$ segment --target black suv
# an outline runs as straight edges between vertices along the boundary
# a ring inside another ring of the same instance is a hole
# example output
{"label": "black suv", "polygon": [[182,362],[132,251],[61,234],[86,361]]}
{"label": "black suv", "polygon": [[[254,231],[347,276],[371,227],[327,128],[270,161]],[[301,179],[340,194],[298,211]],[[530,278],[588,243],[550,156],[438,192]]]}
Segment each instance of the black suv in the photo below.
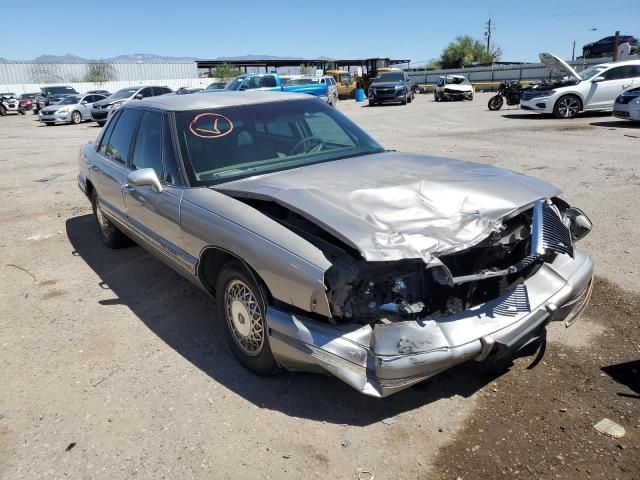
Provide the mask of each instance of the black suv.
{"label": "black suv", "polygon": [[374,80],[369,87],[368,94],[369,102],[369,106],[373,106],[377,104],[392,102],[399,102],[403,105],[405,105],[413,100],[415,93],[412,81],[405,72],[399,71],[381,72]]}
{"label": "black suv", "polygon": [[41,88],[41,91],[36,96],[34,104],[34,113],[36,113],[43,108],[50,105],[56,104],[64,98],[70,95],[78,95],[78,92],[73,88],[69,86],[49,86]]}
{"label": "black suv", "polygon": [[[587,44],[583,46],[583,58],[607,56],[613,56],[613,53],[615,45],[615,36],[609,36],[592,43]],[[629,35],[619,35],[619,44],[628,43],[632,49],[638,45],[638,39]]]}

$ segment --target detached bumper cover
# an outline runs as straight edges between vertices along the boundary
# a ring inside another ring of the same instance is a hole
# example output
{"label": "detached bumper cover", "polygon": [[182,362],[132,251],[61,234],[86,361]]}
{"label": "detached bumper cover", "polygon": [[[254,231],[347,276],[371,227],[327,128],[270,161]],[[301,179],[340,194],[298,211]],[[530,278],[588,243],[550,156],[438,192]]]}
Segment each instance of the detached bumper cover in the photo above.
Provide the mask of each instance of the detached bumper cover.
{"label": "detached bumper cover", "polygon": [[579,316],[589,299],[593,272],[593,261],[585,251],[575,248],[574,259],[566,254],[558,254],[552,263],[544,263],[539,270],[522,284],[497,299],[463,312],[440,318],[361,326],[357,325],[334,326],[307,319],[271,308],[267,312],[271,349],[278,362],[289,370],[312,371],[325,371],[333,374],[364,394],[379,397],[388,396],[456,365],[472,359],[481,361],[493,355],[504,356],[514,353],[539,335],[549,321],[562,320],[573,321],[572,312]]}

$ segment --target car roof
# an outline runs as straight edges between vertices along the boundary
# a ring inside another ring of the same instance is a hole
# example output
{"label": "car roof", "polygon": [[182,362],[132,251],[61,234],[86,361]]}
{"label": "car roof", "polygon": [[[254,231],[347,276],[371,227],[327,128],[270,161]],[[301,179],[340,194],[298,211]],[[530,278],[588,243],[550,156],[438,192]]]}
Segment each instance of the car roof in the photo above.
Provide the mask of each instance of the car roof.
{"label": "car roof", "polygon": [[640,65],[640,60],[625,60],[627,61],[611,62],[593,65],[595,66],[604,67],[608,68],[616,66],[636,65]]}
{"label": "car roof", "polygon": [[258,91],[254,92],[248,91],[241,92],[233,91],[222,91],[218,92],[200,92],[190,95],[184,95],[170,94],[146,98],[136,102],[128,102],[125,108],[139,108],[150,107],[167,111],[184,111],[217,108],[275,102],[282,101],[299,100],[316,98],[306,94],[301,94],[273,91]]}

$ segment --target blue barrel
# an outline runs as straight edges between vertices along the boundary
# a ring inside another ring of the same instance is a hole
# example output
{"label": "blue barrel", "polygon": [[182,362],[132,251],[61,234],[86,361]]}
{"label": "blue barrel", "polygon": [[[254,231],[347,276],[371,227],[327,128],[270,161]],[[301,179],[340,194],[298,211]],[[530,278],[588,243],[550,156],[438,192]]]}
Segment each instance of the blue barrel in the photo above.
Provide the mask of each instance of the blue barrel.
{"label": "blue barrel", "polygon": [[362,102],[365,100],[365,96],[364,89],[360,88],[357,88],[355,91],[355,98],[356,102]]}

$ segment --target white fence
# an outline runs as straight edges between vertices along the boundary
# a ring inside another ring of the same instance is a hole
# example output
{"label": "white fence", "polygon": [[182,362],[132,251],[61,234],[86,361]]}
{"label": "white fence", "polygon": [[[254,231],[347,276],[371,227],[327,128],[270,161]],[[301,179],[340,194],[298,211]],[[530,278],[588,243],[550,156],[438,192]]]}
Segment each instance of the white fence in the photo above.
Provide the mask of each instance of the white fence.
{"label": "white fence", "polygon": [[[131,80],[127,81],[115,81],[95,83],[89,82],[67,83],[61,82],[56,85],[62,84],[70,86],[80,93],[84,93],[91,90],[105,90],[113,92],[123,88],[145,85],[157,85],[166,86],[174,90],[183,87],[198,87],[203,88],[217,80],[209,78],[188,78],[184,79],[148,80],[142,81]],[[25,83],[23,84],[4,84],[0,85],[0,93],[5,92],[10,92],[19,95],[25,93],[34,93],[39,92],[42,87],[54,84],[34,83]]]}

